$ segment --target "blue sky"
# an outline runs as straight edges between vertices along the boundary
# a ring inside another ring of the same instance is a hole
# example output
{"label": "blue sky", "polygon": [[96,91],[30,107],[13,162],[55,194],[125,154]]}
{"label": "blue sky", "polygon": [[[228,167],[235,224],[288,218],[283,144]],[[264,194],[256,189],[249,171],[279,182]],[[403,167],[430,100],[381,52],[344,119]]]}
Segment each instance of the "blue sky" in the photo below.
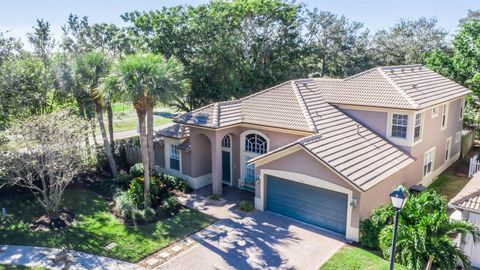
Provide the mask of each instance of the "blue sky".
{"label": "blue sky", "polygon": [[[172,6],[180,4],[187,4],[196,5],[207,2],[208,0],[167,0],[161,1],[145,0],[12,0],[0,0],[0,31],[10,31],[11,36],[19,37],[25,40],[26,33],[31,31],[36,19],[43,18],[50,22],[54,33],[58,40],[61,36],[61,27],[66,21],[67,16],[71,13],[83,16],[87,15],[91,23],[102,22],[123,24],[119,15],[125,12],[134,10],[145,11],[158,9],[164,6]],[[344,15],[350,19],[362,22],[373,31],[391,26],[402,18],[414,19],[422,16],[429,17],[436,17],[440,26],[452,33],[457,30],[458,20],[466,15],[468,9],[480,9],[480,0],[399,0],[393,1],[385,0],[304,0],[296,2],[304,3],[310,8],[316,7],[320,9]]]}

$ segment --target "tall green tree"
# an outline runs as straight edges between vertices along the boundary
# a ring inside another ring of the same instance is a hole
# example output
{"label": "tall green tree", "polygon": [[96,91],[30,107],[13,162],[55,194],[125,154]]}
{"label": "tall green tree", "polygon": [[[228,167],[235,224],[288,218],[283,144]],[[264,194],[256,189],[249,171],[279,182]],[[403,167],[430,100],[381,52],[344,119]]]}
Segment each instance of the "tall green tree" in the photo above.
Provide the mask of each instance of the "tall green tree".
{"label": "tall green tree", "polygon": [[467,98],[468,105],[465,116],[467,122],[478,124],[478,114],[480,107],[478,101],[480,97],[480,17],[476,16],[476,11],[470,11],[469,15],[465,18],[461,20],[459,32],[456,34],[450,47],[445,50],[436,49],[428,57],[426,61],[427,65],[433,70],[442,74],[472,90],[473,95]]}
{"label": "tall green tree", "polygon": [[[49,22],[42,20],[37,20],[37,25],[33,27],[33,32],[27,34],[29,42],[33,45],[34,53],[42,61],[43,67],[43,75],[42,90],[39,94],[41,98],[40,109],[42,113],[48,112],[52,111],[55,95],[55,89],[52,88],[52,83],[51,65],[52,65],[51,61],[53,50],[55,47],[55,41],[52,34]],[[49,91],[53,91],[50,98],[49,95]],[[49,105],[49,99],[51,100]]]}
{"label": "tall green tree", "polygon": [[[463,263],[465,269],[471,269],[469,257],[453,242],[452,238],[460,233],[463,236],[471,234],[476,241],[480,241],[480,231],[475,225],[467,221],[458,221],[450,220],[447,210],[447,204],[446,199],[432,190],[427,190],[417,195],[411,196],[406,203],[400,214],[398,229],[395,258],[396,262],[405,265],[408,269],[417,270],[433,267],[438,267],[442,269],[455,269],[459,260]],[[381,230],[379,237],[379,243],[385,257],[389,259],[391,249],[393,234],[393,224],[387,226]],[[386,210],[390,212],[390,216],[394,216],[394,210],[391,206]]]}
{"label": "tall green tree", "polygon": [[187,96],[175,98],[174,105],[183,110],[190,110],[210,102],[242,96],[292,78],[299,77],[300,69],[297,61],[300,55],[299,37],[301,33],[301,6],[280,0],[245,1],[241,0],[232,1],[213,1],[207,4],[196,6],[178,6],[150,12],[133,12],[125,14],[122,18],[134,24],[130,30],[138,44],[144,49],[156,53],[160,53],[168,57],[175,56],[183,63],[192,86]]}
{"label": "tall green tree", "polygon": [[93,103],[94,104],[100,131],[102,136],[104,149],[109,163],[112,174],[116,179],[117,176],[117,166],[114,157],[112,148],[107,136],[103,118],[103,108],[104,100],[102,100],[102,96],[99,91],[100,82],[108,73],[110,65],[104,54],[100,53],[91,52],[83,55],[77,59],[76,68],[76,72],[79,77],[79,81],[84,88],[89,93]]}
{"label": "tall green tree", "polygon": [[372,64],[370,60],[371,56],[368,49],[369,41],[369,31],[360,23],[355,21],[351,22],[344,16],[338,16],[332,13],[324,11],[320,11],[316,8],[312,11],[308,11],[306,18],[306,28],[304,45],[305,49],[303,59],[305,67],[307,73],[317,72],[320,77],[326,76],[335,77],[345,77],[370,68]]}
{"label": "tall green tree", "polygon": [[433,18],[428,19],[423,17],[415,20],[402,20],[387,30],[380,30],[373,36],[372,47],[375,57],[377,65],[394,65],[415,64],[424,63],[426,55],[436,49],[445,49],[447,45],[446,37],[448,33],[437,25],[437,20]]}
{"label": "tall green tree", "polygon": [[[130,55],[116,64],[102,88],[104,95],[115,96],[121,100],[127,102],[132,102],[137,114],[139,122],[142,160],[144,168],[144,203],[145,209],[151,205],[150,198],[150,175],[154,165],[153,144],[153,108],[156,102],[166,103],[174,96],[182,95],[184,91],[188,88],[188,82],[184,77],[183,65],[175,58],[171,57],[167,59],[161,55],[147,54]],[[147,116],[147,125],[145,125],[145,120]]]}

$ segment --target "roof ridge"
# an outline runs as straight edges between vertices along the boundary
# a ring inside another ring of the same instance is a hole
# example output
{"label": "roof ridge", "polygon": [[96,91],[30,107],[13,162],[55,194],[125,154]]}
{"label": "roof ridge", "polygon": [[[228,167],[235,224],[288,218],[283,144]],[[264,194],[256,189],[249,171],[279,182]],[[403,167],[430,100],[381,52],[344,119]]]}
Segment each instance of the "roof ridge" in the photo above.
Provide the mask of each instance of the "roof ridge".
{"label": "roof ridge", "polygon": [[291,83],[293,90],[302,111],[309,127],[311,130],[317,133],[318,131],[313,121],[312,117],[308,108],[305,103],[305,101],[303,97],[298,88],[297,81],[298,80],[292,80]]}
{"label": "roof ridge", "polygon": [[220,103],[216,102],[213,104],[213,108],[212,125],[215,127],[219,127],[219,104]]}
{"label": "roof ridge", "polygon": [[376,68],[373,68],[366,70],[355,74],[350,76],[343,79],[339,79],[342,81],[347,81],[351,79],[353,79],[368,73],[372,72],[376,70]]}
{"label": "roof ridge", "polygon": [[382,66],[377,67],[383,69],[387,70],[392,69],[405,68],[409,68],[422,67],[423,69],[424,65],[422,64],[409,64],[405,65],[398,65]]}
{"label": "roof ridge", "polygon": [[261,91],[254,93],[239,99],[236,100],[239,100],[241,103],[241,101],[246,100],[261,94],[274,90],[289,83],[294,80],[288,80],[284,82],[270,87]]}
{"label": "roof ridge", "polygon": [[381,66],[375,69],[387,80],[388,84],[389,83],[393,86],[395,90],[397,90],[404,99],[411,105],[413,109],[417,109],[421,107],[407,95],[392,79],[387,76]]}

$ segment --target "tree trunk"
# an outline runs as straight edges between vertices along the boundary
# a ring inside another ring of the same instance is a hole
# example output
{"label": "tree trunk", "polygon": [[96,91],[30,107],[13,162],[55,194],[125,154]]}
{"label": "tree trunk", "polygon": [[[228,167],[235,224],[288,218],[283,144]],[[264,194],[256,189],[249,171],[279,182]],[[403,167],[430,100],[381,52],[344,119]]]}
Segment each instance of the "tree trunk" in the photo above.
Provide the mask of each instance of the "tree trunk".
{"label": "tree trunk", "polygon": [[149,107],[147,111],[147,141],[148,147],[149,161],[150,175],[153,173],[155,166],[154,145],[153,142],[153,121],[154,123],[153,116],[153,107]]}
{"label": "tree trunk", "polygon": [[97,118],[102,137],[105,150],[110,166],[113,177],[116,178],[117,176],[117,167],[114,158],[110,143],[109,143],[103,119],[103,110],[101,105],[99,102],[95,102],[95,106],[96,110]]}
{"label": "tree trunk", "polygon": [[433,262],[434,256],[429,256],[429,258],[426,268],[426,270],[430,270],[432,266]]}
{"label": "tree trunk", "polygon": [[92,136],[93,141],[94,145],[95,152],[97,152],[98,144],[97,140],[96,139],[96,127],[95,118],[91,118],[91,122]]}
{"label": "tree trunk", "polygon": [[[80,117],[84,118],[82,119],[87,119],[86,111],[85,107],[83,103],[80,99],[77,99],[77,102],[79,107],[79,111]],[[85,143],[87,150],[88,155],[90,156],[91,153],[90,148],[90,143],[89,136],[87,133],[85,136]]]}
{"label": "tree trunk", "polygon": [[140,141],[142,161],[144,168],[144,208],[150,207],[151,204],[150,199],[150,177],[149,158],[147,138],[145,120],[146,112],[142,110],[137,109],[137,115],[139,120],[140,136]]}
{"label": "tree trunk", "polygon": [[114,139],[113,120],[113,112],[111,104],[111,102],[108,102],[106,105],[107,109],[108,121],[108,129],[109,133],[110,143],[112,150],[113,151],[115,151],[114,143]]}

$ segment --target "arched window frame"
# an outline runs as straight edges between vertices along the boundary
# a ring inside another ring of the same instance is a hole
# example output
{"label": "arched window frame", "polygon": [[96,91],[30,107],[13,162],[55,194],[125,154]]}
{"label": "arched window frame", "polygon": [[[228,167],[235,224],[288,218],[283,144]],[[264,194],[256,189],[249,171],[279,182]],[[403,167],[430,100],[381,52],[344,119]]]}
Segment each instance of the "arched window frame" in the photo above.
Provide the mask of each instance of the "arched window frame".
{"label": "arched window frame", "polygon": [[231,148],[231,136],[228,134],[226,135],[222,138],[221,145],[223,148]]}
{"label": "arched window frame", "polygon": [[[247,184],[254,187],[255,178],[256,174],[256,169],[254,164],[247,165],[248,160],[249,160],[269,152],[270,142],[269,138],[261,132],[254,130],[248,130],[240,133],[240,138],[241,148],[240,155],[241,171],[240,176],[241,178],[239,182],[239,187],[242,187],[242,185]],[[257,140],[259,135],[261,137],[265,140],[261,143],[265,146],[261,146],[260,150],[249,151],[247,147],[247,142],[246,137],[254,133]]]}

